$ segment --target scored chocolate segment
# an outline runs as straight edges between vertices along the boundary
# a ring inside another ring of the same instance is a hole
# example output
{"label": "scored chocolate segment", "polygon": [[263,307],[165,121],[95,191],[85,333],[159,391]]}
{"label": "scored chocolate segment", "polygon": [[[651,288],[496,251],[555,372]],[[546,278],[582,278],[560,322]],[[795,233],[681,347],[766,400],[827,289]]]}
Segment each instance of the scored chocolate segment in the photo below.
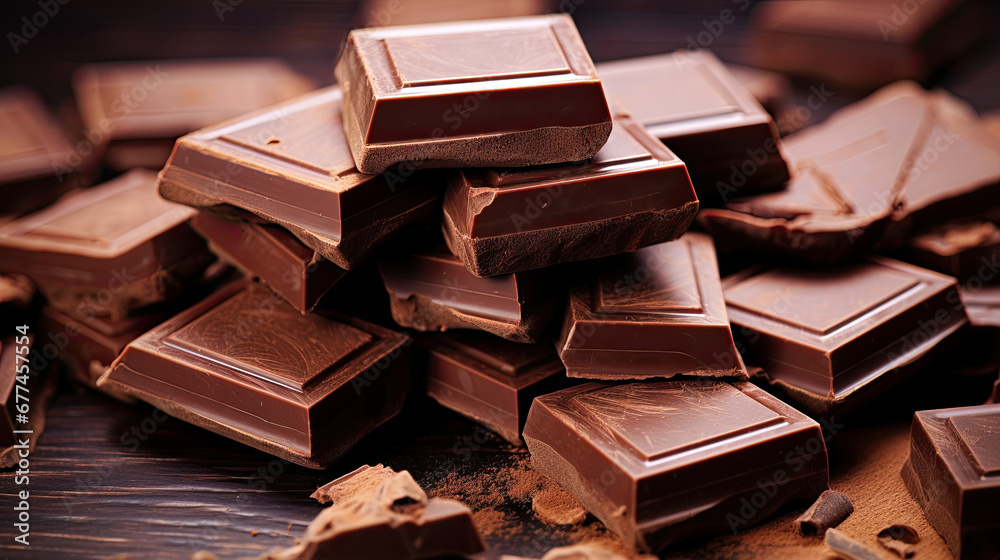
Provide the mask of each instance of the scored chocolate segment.
{"label": "scored chocolate segment", "polygon": [[[588,383],[536,398],[529,413],[523,436],[531,453],[533,467],[553,479],[582,501],[586,508],[624,540],[642,550],[659,551],[679,541],[698,536],[735,530],[760,522],[784,504],[795,499],[812,499],[826,489],[828,479],[826,450],[818,424],[749,383],[687,380],[623,385]],[[765,487],[770,490],[764,505],[748,514],[740,513],[740,504]]]}
{"label": "scored chocolate segment", "polygon": [[409,371],[404,349],[407,337],[353,318],[322,312],[303,315],[258,283],[241,288],[238,284],[229,286],[132,342],[98,383],[150,403],[186,421],[305,466],[322,469],[369,432],[398,413],[409,386]]}
{"label": "scored chocolate segment", "polygon": [[488,170],[458,170],[452,173],[445,196],[443,232],[449,248],[476,276],[491,276],[545,267],[560,263],[601,257],[626,252],[679,237],[690,224],[699,205],[684,163],[628,116],[615,119],[615,127],[607,143],[591,161],[568,165]]}
{"label": "scored chocolate segment", "polygon": [[569,376],[602,379],[631,379],[651,377],[670,377],[681,374],[712,376],[748,376],[733,339],[711,239],[701,234],[689,233],[677,241],[650,246],[633,253],[620,256],[600,267],[603,271],[590,283],[572,288],[558,348]]}
{"label": "scored chocolate segment", "polygon": [[956,559],[984,559],[994,557],[1000,544],[1000,514],[995,506],[1000,497],[1000,404],[915,412],[911,433],[910,453],[901,473],[909,493],[923,510],[928,522],[944,539]]}
{"label": "scored chocolate segment", "polygon": [[417,338],[417,344],[426,351],[428,395],[441,404],[482,424],[516,445],[522,445],[520,433],[533,397],[559,389],[567,385],[562,364],[549,343],[522,344],[505,341],[484,333],[466,332],[455,332],[438,335],[424,335]]}
{"label": "scored chocolate segment", "polygon": [[97,187],[66,195],[50,207],[0,227],[0,269],[22,273],[32,278],[54,307],[71,314],[110,317],[118,321],[132,310],[169,299],[185,291],[185,283],[196,278],[212,259],[202,239],[191,230],[187,222],[195,212],[191,209],[162,199],[156,194],[156,176],[150,171],[135,170]]}
{"label": "scored chocolate segment", "polygon": [[288,102],[181,138],[160,177],[159,191],[166,198],[194,206],[208,207],[230,205],[250,212],[286,228],[305,244],[343,268],[348,269],[359,265],[377,245],[405,225],[432,216],[439,193],[430,183],[426,174],[397,178],[362,174],[355,168],[340,121],[341,90],[330,86]]}
{"label": "scored chocolate segment", "polygon": [[479,167],[536,165],[581,160],[592,156],[606,140],[612,126],[601,84],[588,54],[569,15],[550,15],[544,16],[353,30],[336,69],[337,80],[345,90],[344,124],[358,168],[367,173],[381,173],[397,162],[415,161],[424,167]]}
{"label": "scored chocolate segment", "polygon": [[[788,169],[779,150],[777,129],[772,118],[710,51],[680,51],[671,54],[602,63],[596,66],[611,104],[626,111],[682,159],[688,168],[702,204],[723,202],[733,197],[778,190],[788,178]],[[680,83],[686,84],[682,89],[675,86]]]}
{"label": "scored chocolate segment", "polygon": [[[815,414],[836,405],[851,408],[884,389],[890,378],[898,378],[900,367],[910,365],[967,322],[954,279],[914,266],[884,258],[872,258],[832,268],[756,268],[727,278],[724,282],[729,317],[748,350],[748,362],[763,367],[769,380],[787,389],[798,402]],[[848,298],[830,299],[830,293],[844,293]]]}
{"label": "scored chocolate segment", "polygon": [[304,245],[284,228],[261,221],[254,217],[247,219],[228,219],[203,210],[192,219],[191,226],[208,241],[210,250],[223,260],[235,266],[251,276],[257,277],[280,295],[295,308],[304,313],[313,309],[323,295],[347,272],[321,256],[314,250]]}
{"label": "scored chocolate segment", "polygon": [[440,248],[409,255],[384,259],[379,262],[379,270],[389,295],[394,320],[402,326],[427,331],[468,328],[482,330],[516,342],[535,343],[549,322],[554,306],[554,299],[545,297],[546,291],[542,277],[529,271],[487,278],[480,278],[470,273],[458,258]]}

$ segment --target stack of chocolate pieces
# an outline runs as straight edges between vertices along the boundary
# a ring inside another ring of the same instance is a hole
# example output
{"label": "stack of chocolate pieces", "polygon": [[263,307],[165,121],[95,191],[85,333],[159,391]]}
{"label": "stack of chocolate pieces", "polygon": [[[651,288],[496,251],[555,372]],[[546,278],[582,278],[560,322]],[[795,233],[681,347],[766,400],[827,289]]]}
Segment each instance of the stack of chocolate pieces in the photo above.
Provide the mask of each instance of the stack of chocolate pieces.
{"label": "stack of chocolate pieces", "polygon": [[[0,305],[29,316],[31,281],[46,299],[36,323],[76,379],[123,400],[143,400],[182,420],[303,466],[324,469],[403,408],[409,393],[421,393],[531,452],[533,467],[557,482],[635,550],[659,552],[681,541],[757,524],[794,501],[808,504],[828,488],[828,455],[817,417],[839,417],[869,403],[972,336],[999,337],[1000,143],[971,108],[948,93],[897,82],[787,138],[760,101],[780,99],[785,82],[751,93],[745,81],[773,77],[744,70],[740,79],[709,52],[687,51],[594,65],[569,15],[543,16],[352,30],[335,71],[338,84],[314,90],[279,62],[179,63],[85,68],[75,78],[87,126],[107,129],[100,144],[109,168],[159,167],[161,147],[174,146],[159,175],[136,169],[0,225],[0,274]],[[905,482],[954,550],[971,557],[990,546],[999,521],[976,508],[995,493],[996,449],[987,441],[998,420],[994,406],[918,413]],[[301,548],[320,551],[353,538],[318,518]],[[419,526],[407,505],[391,502],[367,527]],[[930,478],[954,478],[946,510],[921,489]],[[430,510],[441,506],[401,478],[405,497]],[[1000,368],[998,352],[978,356],[982,369]],[[4,338],[0,367],[11,361]],[[478,536],[457,550],[479,549]],[[39,179],[20,170],[11,180]],[[354,515],[336,507],[326,517]],[[716,246],[745,256],[717,255]]]}

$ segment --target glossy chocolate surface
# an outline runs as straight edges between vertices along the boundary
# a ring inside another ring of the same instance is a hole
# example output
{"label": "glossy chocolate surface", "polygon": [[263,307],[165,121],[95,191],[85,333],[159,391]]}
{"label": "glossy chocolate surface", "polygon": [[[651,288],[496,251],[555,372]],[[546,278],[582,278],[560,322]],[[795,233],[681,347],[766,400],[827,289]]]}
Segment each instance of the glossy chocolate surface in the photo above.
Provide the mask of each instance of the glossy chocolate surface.
{"label": "glossy chocolate surface", "polygon": [[347,450],[364,435],[399,412],[410,382],[405,336],[353,318],[328,313],[301,314],[259,283],[241,288],[237,283],[224,289],[130,343],[108,373],[99,380],[99,387],[107,386],[150,403],[184,420],[304,466],[321,469]]}
{"label": "glossy chocolate surface", "polygon": [[982,285],[972,280],[960,285],[960,296],[967,313],[970,324],[974,327],[995,327],[1000,328],[1000,285],[996,284],[988,285]]}
{"label": "glossy chocolate surface", "polygon": [[376,174],[401,161],[418,161],[426,167],[518,166],[583,160],[592,156],[607,139],[612,120],[593,63],[569,15],[554,15],[352,30],[335,73],[345,92],[344,125],[359,169]]}
{"label": "glossy chocolate surface", "polygon": [[200,207],[229,205],[248,211],[288,229],[305,244],[344,269],[356,266],[382,241],[402,226],[433,214],[439,192],[421,176],[402,178],[362,174],[356,169],[345,139],[340,117],[341,93],[338,87],[328,87],[276,106],[185,136],[179,140],[169,162],[160,175],[159,191],[165,198]]}
{"label": "glossy chocolate surface", "polygon": [[320,298],[347,272],[304,245],[285,229],[256,219],[242,220],[230,220],[202,210],[191,221],[192,228],[208,240],[210,250],[223,260],[235,266],[251,276],[258,278],[298,310],[304,313],[313,309]]}
{"label": "glossy chocolate surface", "polygon": [[1000,281],[1000,229],[995,222],[984,219],[972,219],[952,222],[931,228],[911,237],[904,251],[904,260],[956,277],[962,285],[974,278],[978,278],[977,284]]}
{"label": "glossy chocolate surface", "polygon": [[49,113],[36,93],[26,88],[8,88],[0,90],[0,129],[3,133],[0,137],[0,193],[7,197],[7,186],[24,181],[52,176],[69,170],[73,150],[66,136]]}
{"label": "glossy chocolate surface", "polygon": [[926,80],[935,71],[986,38],[995,25],[995,14],[991,11],[989,2],[978,0],[927,0],[906,8],[892,0],[816,0],[794,1],[783,0],[762,2],[754,9],[748,31],[749,39],[748,59],[756,66],[819,80],[836,87],[867,91],[900,79]]}
{"label": "glossy chocolate surface", "polygon": [[611,105],[626,111],[682,159],[687,166],[702,204],[723,202],[734,197],[777,190],[788,180],[788,169],[779,150],[777,129],[772,118],[749,92],[710,51],[680,51],[670,54],[601,63],[597,68]]}
{"label": "glossy chocolate surface", "polygon": [[[747,382],[703,381],[687,380],[617,385],[588,383],[536,398],[531,408],[523,435],[532,456],[532,466],[578,497],[593,514],[625,541],[643,550],[659,551],[672,544],[691,537],[731,531],[760,522],[785,503],[798,499],[812,500],[825,490],[828,482],[826,450],[819,424]],[[740,518],[740,499],[748,500],[768,483],[774,491],[762,507]]]}
{"label": "glossy chocolate surface", "polygon": [[428,395],[441,404],[482,424],[516,445],[522,445],[520,434],[532,400],[537,396],[563,388],[567,385],[563,366],[550,343],[521,344],[499,339],[486,333],[470,332],[455,332],[446,334],[422,335],[416,339],[418,346],[425,352]]}
{"label": "glossy chocolate surface", "polygon": [[54,306],[81,314],[122,316],[130,310],[162,301],[182,292],[186,281],[197,276],[212,259],[202,239],[192,232],[187,222],[195,210],[162,199],[156,192],[156,177],[151,171],[135,170],[101,185],[66,195],[49,207],[0,227],[0,270],[22,273],[32,278]]}
{"label": "glossy chocolate surface", "polygon": [[615,127],[607,143],[592,160],[575,164],[526,168],[459,170],[453,172],[445,195],[443,231],[450,250],[462,259],[468,269],[478,276],[490,276],[550,266],[558,263],[596,258],[635,250],[641,247],[677,238],[689,227],[698,204],[685,164],[629,117],[616,118]]}
{"label": "glossy chocolate surface", "polygon": [[913,265],[879,257],[844,264],[834,268],[756,268],[727,278],[723,281],[729,317],[736,335],[749,352],[743,354],[749,364],[763,367],[770,382],[792,389],[791,396],[812,411],[817,409],[810,396],[831,406],[841,404],[848,408],[886,388],[883,376],[887,379],[900,367],[912,363],[967,322],[954,279]]}
{"label": "glossy chocolate surface", "polygon": [[955,558],[981,560],[995,557],[1000,545],[1000,511],[996,506],[1000,498],[1000,403],[969,407],[915,412],[911,433],[910,454],[902,470],[902,476],[911,495],[921,506],[929,523],[945,540]]}
{"label": "glossy chocolate surface", "polygon": [[174,138],[263,107],[284,101],[313,89],[314,85],[282,62],[270,59],[218,60],[205,59],[94,64],[82,67],[74,75],[74,89],[82,120],[89,130],[103,132],[109,140]]}
{"label": "glossy chocolate surface", "polygon": [[443,331],[451,329],[479,329],[516,342],[535,343],[551,319],[555,299],[547,296],[542,275],[525,272],[482,278],[472,275],[459,259],[448,252],[445,247],[382,259],[378,266],[383,281],[389,293],[394,320],[401,326],[426,331]]}
{"label": "glossy chocolate surface", "polygon": [[927,92],[911,82],[897,83],[835,113],[827,121],[786,138],[781,146],[793,172],[786,191],[730,202],[725,209],[708,209],[700,217],[722,246],[793,255],[811,261],[830,262],[863,252],[875,245],[901,246],[911,228],[938,224],[946,220],[968,216],[994,204],[1000,192],[1000,151],[970,107],[943,91]]}
{"label": "glossy chocolate surface", "polygon": [[712,240],[703,234],[687,233],[678,240],[647,247],[596,266],[598,273],[587,282],[571,289],[561,337],[557,346],[569,376],[602,379],[630,379],[653,377],[669,377],[680,374],[716,376],[748,376],[731,334]]}
{"label": "glossy chocolate surface", "polygon": [[[749,91],[765,110],[776,119],[782,115],[791,92],[791,84],[789,78],[783,74],[753,67],[728,63],[724,65],[736,81]],[[778,133],[785,133],[780,128]]]}

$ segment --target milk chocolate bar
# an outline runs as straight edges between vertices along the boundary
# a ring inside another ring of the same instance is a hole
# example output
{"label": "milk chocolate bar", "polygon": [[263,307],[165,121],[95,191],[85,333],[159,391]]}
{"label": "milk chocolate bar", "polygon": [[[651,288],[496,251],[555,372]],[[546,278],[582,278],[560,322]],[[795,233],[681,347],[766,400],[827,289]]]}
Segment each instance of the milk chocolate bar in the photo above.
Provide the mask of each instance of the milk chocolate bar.
{"label": "milk chocolate bar", "polygon": [[159,170],[166,161],[176,138],[199,129],[263,107],[284,101],[313,89],[313,84],[281,61],[266,59],[204,59],[109,63],[89,65],[79,68],[73,76],[74,90],[83,124],[89,133],[88,137],[100,139],[101,147],[107,146],[105,161],[112,169],[123,170],[139,166]]}
{"label": "milk chocolate bar", "polygon": [[0,209],[0,224],[43,207],[68,191],[83,184],[79,169],[83,162],[35,92],[26,88],[17,87],[0,89],[0,130],[4,131],[0,137],[0,200],[4,201]]}
{"label": "milk chocolate bar", "polygon": [[1000,281],[1000,228],[992,221],[984,219],[969,219],[951,222],[920,232],[909,239],[905,248],[903,258],[908,261],[956,277],[962,285],[974,278],[978,278],[978,284]]}
{"label": "milk chocolate bar", "polygon": [[186,284],[197,278],[213,259],[201,238],[190,229],[188,221],[195,213],[192,209],[164,200],[156,193],[156,176],[150,171],[135,170],[98,186],[66,195],[49,207],[0,227],[0,270],[24,274],[34,280],[52,307],[77,316],[104,316],[118,322],[132,311],[177,297],[186,290]]}
{"label": "milk chocolate bar", "polygon": [[712,241],[705,234],[688,233],[676,241],[650,246],[596,265],[599,272],[590,281],[572,288],[558,348],[569,376],[609,380],[672,376],[680,374],[707,376],[748,376],[732,336]]}
{"label": "milk chocolate bar", "polygon": [[766,378],[783,390],[807,411],[820,416],[835,411],[842,415],[879,394],[910,373],[933,348],[968,322],[953,278],[881,256],[833,267],[756,267],[724,279],[727,309],[735,334],[746,349],[744,356],[749,364],[762,367]]}
{"label": "milk chocolate bar", "polygon": [[588,383],[536,398],[531,408],[523,435],[531,454],[533,468],[551,478],[579,499],[587,509],[629,544],[641,550],[657,552],[685,539],[717,533],[733,532],[760,522],[789,501],[814,499],[828,487],[827,456],[821,426],[798,411],[747,382],[685,380],[615,385]]}
{"label": "milk chocolate bar", "polygon": [[970,107],[943,91],[926,92],[912,82],[901,82],[886,88],[834,114],[826,122],[785,138],[782,145],[793,172],[786,191],[728,202],[725,209],[707,209],[699,218],[723,248],[755,250],[793,256],[816,262],[833,262],[866,252],[875,246],[900,247],[911,230],[971,215],[994,206],[1000,193],[1000,151]]}
{"label": "milk chocolate bar", "polygon": [[602,63],[596,66],[610,103],[628,112],[654,136],[658,138],[686,164],[702,205],[717,205],[735,197],[779,190],[790,176],[779,147],[778,132],[773,119],[710,51],[679,51],[671,54]]}
{"label": "milk chocolate bar", "polygon": [[911,496],[921,507],[928,522],[944,539],[954,557],[961,560],[994,558],[1000,546],[1000,511],[996,506],[1000,497],[1000,403],[959,408],[917,411],[913,419],[909,456],[900,473]]}
{"label": "milk chocolate bar", "polygon": [[334,73],[344,90],[343,120],[352,155],[363,173],[381,173],[400,162],[413,162],[422,167],[493,167],[539,165],[583,160],[593,156],[606,141],[612,127],[611,116],[594,65],[569,15],[554,15],[352,30]]}
{"label": "milk chocolate bar", "polygon": [[449,248],[476,276],[492,276],[545,267],[560,263],[597,258],[636,250],[642,247],[674,239],[686,231],[697,211],[698,202],[684,163],[629,116],[616,117],[615,126],[607,143],[592,160],[571,165],[523,168],[456,170],[451,175],[445,196],[443,232]]}
{"label": "milk chocolate bar", "polygon": [[295,308],[304,313],[312,310],[323,295],[347,272],[304,245],[285,229],[252,217],[245,219],[228,219],[204,210],[193,217],[191,222],[192,228],[207,240],[209,249],[222,260],[238,268],[249,276],[258,278]]}
{"label": "milk chocolate bar", "polygon": [[362,174],[355,168],[340,120],[341,92],[338,87],[328,87],[293,100],[183,137],[178,141],[170,160],[160,175],[159,190],[165,198],[197,207],[214,207],[229,205],[247,211],[287,229],[301,241],[341,268],[349,269],[360,264],[376,246],[405,225],[435,215],[440,192],[425,173],[397,178]]}
{"label": "milk chocolate bar", "polygon": [[425,353],[427,376],[427,393],[439,403],[484,425],[515,445],[523,445],[520,436],[532,399],[537,396],[560,389],[567,385],[563,366],[550,343],[522,344],[506,341],[484,333],[467,331],[416,337],[417,344]]}
{"label": "milk chocolate bar", "polygon": [[516,342],[529,343],[537,342],[552,317],[555,300],[540,274],[529,271],[484,278],[471,274],[459,259],[441,247],[434,250],[424,250],[405,256],[388,257],[379,261],[379,270],[389,296],[393,318],[400,326],[425,331],[444,331],[452,329],[478,329]]}
{"label": "milk chocolate bar", "polygon": [[152,404],[170,415],[303,466],[323,469],[368,433],[398,413],[410,385],[407,336],[349,317],[322,311],[303,315],[261,284],[232,284],[131,342],[97,383]]}
{"label": "milk chocolate bar", "polygon": [[762,2],[755,7],[748,29],[749,43],[748,56],[753,65],[789,74],[799,75],[828,83],[836,87],[866,92],[900,79],[928,80],[937,71],[979,43],[986,41],[995,25],[995,15],[989,2],[981,0],[925,0],[911,5],[890,0],[782,0]]}

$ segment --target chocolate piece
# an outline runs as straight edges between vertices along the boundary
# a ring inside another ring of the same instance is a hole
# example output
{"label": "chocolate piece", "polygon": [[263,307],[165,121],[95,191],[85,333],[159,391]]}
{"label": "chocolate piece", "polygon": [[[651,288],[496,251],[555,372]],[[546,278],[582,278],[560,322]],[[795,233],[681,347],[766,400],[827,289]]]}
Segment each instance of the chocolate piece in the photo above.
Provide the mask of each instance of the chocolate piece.
{"label": "chocolate piece", "polygon": [[847,560],[880,560],[880,556],[862,543],[850,537],[837,529],[830,528],[825,531],[824,539],[825,543],[838,555]]}
{"label": "chocolate piece", "polygon": [[294,307],[304,313],[312,310],[320,298],[347,272],[319,255],[316,251],[305,246],[285,229],[253,218],[236,220],[229,220],[203,210],[191,219],[192,228],[208,240],[208,248],[221,259],[240,269],[249,276],[258,278]]}
{"label": "chocolate piece", "polygon": [[[591,512],[630,545],[655,552],[684,539],[707,534],[735,531],[763,520],[789,501],[814,498],[827,488],[827,455],[819,424],[747,382],[701,381],[686,380],[618,385],[588,383],[536,398],[531,408],[523,435],[532,456],[532,466],[578,497]],[[750,508],[743,504],[762,502],[762,506]]]}
{"label": "chocolate piece", "polygon": [[924,80],[978,43],[986,40],[995,23],[989,2],[978,0],[924,0],[916,4],[904,6],[893,0],[788,0],[763,2],[754,8],[749,26],[749,59],[755,66],[814,79],[841,88],[868,91],[897,80],[907,79]]}
{"label": "chocolate piece", "polygon": [[827,529],[838,526],[853,513],[854,507],[849,497],[839,492],[827,490],[801,515],[794,521],[794,525],[801,536],[815,536],[824,535]]}
{"label": "chocolate piece", "polygon": [[194,206],[211,207],[225,204],[241,208],[286,228],[300,240],[340,267],[349,269],[361,263],[376,246],[403,226],[435,214],[439,193],[427,183],[433,183],[426,174],[403,179],[362,174],[355,169],[340,121],[341,91],[336,87],[328,87],[288,102],[181,138],[160,177],[159,192],[166,198]]}
{"label": "chocolate piece", "polygon": [[625,109],[654,136],[658,138],[684,161],[687,166],[700,201],[704,204],[717,204],[735,197],[777,190],[789,179],[788,169],[779,150],[777,129],[772,118],[710,51],[681,51],[675,53],[599,64],[597,68],[611,105]]}
{"label": "chocolate piece", "polygon": [[[357,485],[355,478],[367,476],[367,465],[323,487],[343,496],[325,509],[311,522],[299,543],[292,547],[266,556],[264,560],[309,560],[321,558],[391,560],[404,560],[454,555],[469,555],[483,551],[485,547],[473,521],[470,509],[457,501],[428,497],[406,470],[396,473],[379,465],[375,474],[376,485]],[[336,489],[343,484],[346,488]]]}
{"label": "chocolate piece", "polygon": [[747,376],[747,372],[733,339],[711,239],[703,234],[688,233],[679,240],[647,247],[599,265],[600,274],[586,283],[572,288],[558,349],[569,376],[611,380],[668,377],[680,374],[707,376]]}
{"label": "chocolate piece", "polygon": [[22,273],[32,278],[53,308],[78,316],[106,316],[117,322],[133,310],[171,299],[183,293],[188,282],[196,278],[212,260],[203,240],[192,231],[187,222],[195,211],[164,200],[156,194],[156,175],[146,170],[134,170],[107,183],[65,196],[50,207],[0,227],[0,270]]}
{"label": "chocolate piece", "polygon": [[282,62],[270,59],[226,60],[204,60],[108,63],[83,66],[73,75],[73,85],[82,121],[87,130],[103,144],[107,143],[106,164],[119,170],[135,167],[161,168],[166,161],[174,141],[179,136],[266,106],[284,101],[314,88],[312,83]]}
{"label": "chocolate piece", "polygon": [[961,560],[994,558],[1000,546],[1000,510],[995,506],[1000,500],[1000,404],[915,412],[912,425],[910,451],[901,473],[909,493],[921,507],[929,524],[943,537],[954,557]]}
{"label": "chocolate piece", "polygon": [[728,313],[736,335],[746,346],[745,357],[749,364],[762,367],[768,380],[782,388],[805,409],[817,415],[849,411],[888,388],[893,383],[912,372],[917,362],[939,343],[968,322],[953,278],[880,256],[831,268],[754,268],[723,280]]}
{"label": "chocolate piece", "polygon": [[994,222],[983,219],[971,219],[950,222],[924,231],[910,238],[905,249],[904,260],[956,277],[960,284],[965,284],[972,278],[977,278],[980,286],[984,280],[999,280],[998,269],[1000,265],[1000,230]]}
{"label": "chocolate piece", "polygon": [[310,497],[315,499],[322,504],[332,503],[335,507],[341,505],[354,497],[360,497],[366,499],[375,494],[383,483],[397,474],[392,468],[384,467],[381,463],[374,466],[365,465],[318,488]]}
{"label": "chocolate piece", "polygon": [[97,386],[109,387],[148,402],[173,416],[298,464],[322,469],[353,446],[360,438],[398,413],[409,386],[407,337],[356,319],[326,312],[303,315],[258,283],[239,289],[238,283],[222,290],[131,342]]}
{"label": "chocolate piece", "polygon": [[491,276],[545,267],[559,263],[590,259],[636,250],[641,247],[675,239],[687,230],[699,205],[683,162],[628,116],[615,118],[615,126],[606,145],[589,162],[560,166],[487,170],[458,170],[452,175],[445,195],[443,232],[449,248],[476,276]]}
{"label": "chocolate piece", "polygon": [[704,210],[700,219],[724,249],[746,248],[794,256],[815,262],[834,262],[868,250],[878,243],[890,247],[900,246],[913,226],[922,227],[969,215],[995,205],[1000,189],[1000,152],[970,107],[943,91],[926,92],[911,82],[902,82],[888,87],[836,113],[823,123],[786,138],[781,145],[793,174],[786,191],[730,202],[725,209]]}
{"label": "chocolate piece", "polygon": [[570,16],[563,14],[543,16],[352,30],[334,73],[344,89],[343,121],[350,147],[359,171],[378,174],[403,161],[418,162],[421,167],[486,167],[535,165],[584,160],[594,155],[607,139],[613,124],[595,68]]}
{"label": "chocolate piece", "polygon": [[396,0],[362,0],[357,10],[357,17],[361,23],[360,27],[392,26],[435,23],[450,21],[471,20],[539,15],[557,11],[559,2],[552,0],[507,0],[503,2],[469,2],[465,0],[407,0],[403,2]]}
{"label": "chocolate piece", "polygon": [[48,406],[58,387],[58,371],[52,371],[47,365],[41,372],[35,369],[33,356],[40,346],[30,331],[17,330],[13,336],[0,339],[0,468],[4,469],[16,466],[25,456],[21,454],[26,450],[30,454],[44,430]]}
{"label": "chocolate piece", "polygon": [[3,202],[0,212],[0,223],[16,218],[45,206],[65,192],[82,184],[78,169],[82,161],[72,148],[66,136],[49,113],[36,93],[26,88],[0,88],[0,128],[3,132],[0,142],[0,198]]}
{"label": "chocolate piece", "polygon": [[970,323],[974,327],[1000,327],[1000,285],[982,285],[973,281],[967,283],[960,288],[959,292]]}
{"label": "chocolate piece", "polygon": [[440,248],[382,260],[378,264],[381,276],[389,294],[393,318],[401,326],[424,331],[446,331],[450,329],[479,329],[516,342],[527,343],[536,342],[550,321],[554,307],[554,300],[543,287],[545,282],[537,273],[521,272],[488,278],[481,278],[471,274],[457,257]]}
{"label": "chocolate piece", "polygon": [[878,534],[878,539],[880,544],[885,548],[902,558],[909,558],[913,557],[915,553],[915,549],[914,545],[919,541],[919,537],[916,531],[910,527],[905,525],[893,525],[882,530]]}
{"label": "chocolate piece", "polygon": [[427,393],[440,404],[480,423],[515,445],[522,445],[520,434],[533,398],[559,389],[567,385],[563,366],[549,343],[521,344],[505,341],[484,333],[464,331],[445,334],[421,336],[417,338],[418,345],[425,350],[427,363]]}

